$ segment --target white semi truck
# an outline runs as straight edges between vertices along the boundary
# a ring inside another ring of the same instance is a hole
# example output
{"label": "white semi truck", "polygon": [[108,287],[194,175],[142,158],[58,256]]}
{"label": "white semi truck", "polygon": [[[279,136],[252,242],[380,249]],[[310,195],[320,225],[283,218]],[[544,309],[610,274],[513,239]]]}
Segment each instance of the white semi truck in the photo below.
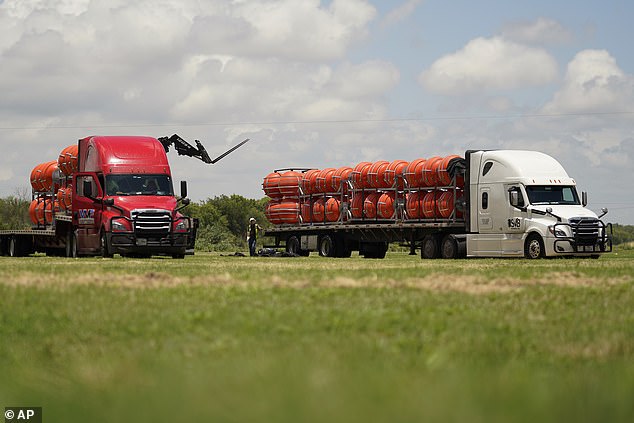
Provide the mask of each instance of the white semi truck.
{"label": "white semi truck", "polygon": [[[348,187],[331,193],[305,194],[300,180],[297,201],[297,222],[276,224],[265,231],[265,235],[275,240],[270,246],[286,248],[288,252],[306,255],[311,251],[318,251],[321,256],[349,257],[354,250],[369,258],[384,258],[390,242],[408,243],[412,253],[419,248],[423,259],[474,257],[525,257],[529,259],[559,256],[586,256],[596,258],[603,253],[612,251],[612,226],[601,221],[608,209],[603,209],[599,216],[587,208],[587,193],[577,193],[576,183],[556,159],[541,152],[512,150],[468,150],[463,159],[456,159],[447,169],[451,175],[451,183],[443,186],[408,187],[406,169],[402,175],[395,175],[393,187],[376,189],[377,193],[388,192],[393,200],[394,214],[388,219],[375,217],[355,216],[351,212],[355,194],[368,196],[366,190],[355,187],[353,176],[340,182]],[[448,218],[439,215],[412,218],[408,214],[410,197],[418,191],[447,193],[455,206]],[[313,204],[321,195],[324,199],[337,197],[341,203],[340,214],[334,222],[305,217],[303,204]],[[399,178],[405,178],[398,187]]]}

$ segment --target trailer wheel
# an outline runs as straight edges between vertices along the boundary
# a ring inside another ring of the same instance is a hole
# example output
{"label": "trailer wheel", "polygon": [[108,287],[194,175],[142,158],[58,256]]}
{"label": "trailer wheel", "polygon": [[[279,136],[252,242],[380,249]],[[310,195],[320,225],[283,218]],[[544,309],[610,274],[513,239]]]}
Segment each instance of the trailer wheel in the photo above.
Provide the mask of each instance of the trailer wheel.
{"label": "trailer wheel", "polygon": [[531,233],[527,238],[525,242],[524,253],[525,257],[529,259],[537,259],[545,257],[545,250],[543,241],[540,235],[536,233]]}
{"label": "trailer wheel", "polygon": [[421,259],[433,259],[438,258],[440,254],[439,250],[439,246],[438,239],[432,235],[427,235],[423,240],[421,246]]}
{"label": "trailer wheel", "polygon": [[69,230],[66,234],[65,239],[65,256],[68,258],[73,258],[73,232]]}
{"label": "trailer wheel", "polygon": [[9,240],[8,245],[8,255],[11,257],[19,257],[19,248],[18,241],[15,236],[11,236]]}
{"label": "trailer wheel", "polygon": [[319,255],[325,257],[335,257],[335,246],[333,241],[330,235],[325,235],[321,237],[319,244]]}
{"label": "trailer wheel", "polygon": [[345,239],[341,236],[339,236],[336,240],[336,253],[337,251],[336,257],[341,258],[347,258],[351,257],[352,253],[352,249],[346,244]]}
{"label": "trailer wheel", "polygon": [[301,250],[300,246],[300,242],[297,236],[290,236],[286,242],[286,252],[292,254],[299,255]]}
{"label": "trailer wheel", "polygon": [[79,248],[77,236],[74,232],[73,231],[72,236],[71,249],[72,247],[71,256],[73,258],[78,258],[79,256]]}
{"label": "trailer wheel", "polygon": [[444,259],[453,259],[458,258],[458,245],[456,240],[453,235],[449,234],[443,238],[441,243],[440,250],[440,256]]}
{"label": "trailer wheel", "polygon": [[102,229],[100,238],[102,257],[105,258],[111,258],[115,255],[111,252],[111,249],[108,243],[106,232]]}
{"label": "trailer wheel", "polygon": [[32,248],[31,244],[27,238],[22,238],[15,236],[10,236],[8,248],[8,253],[10,257],[24,257],[31,253]]}

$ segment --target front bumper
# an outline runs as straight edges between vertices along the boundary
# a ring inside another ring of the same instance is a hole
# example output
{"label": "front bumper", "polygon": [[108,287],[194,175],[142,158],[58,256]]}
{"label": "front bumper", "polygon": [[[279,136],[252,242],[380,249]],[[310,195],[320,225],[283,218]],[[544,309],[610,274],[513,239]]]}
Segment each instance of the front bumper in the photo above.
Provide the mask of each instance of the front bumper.
{"label": "front bumper", "polygon": [[187,250],[192,236],[194,236],[191,231],[171,234],[163,237],[138,237],[135,233],[127,232],[106,233],[110,249],[112,253],[125,254],[159,255],[168,255],[194,253]]}
{"label": "front bumper", "polygon": [[[586,224],[582,221],[574,223],[557,223],[554,227],[555,237],[552,245],[554,253],[561,254],[588,255],[594,255],[612,251],[613,246],[612,241],[612,223],[605,224],[600,219]],[[572,235],[556,235],[561,232]]]}

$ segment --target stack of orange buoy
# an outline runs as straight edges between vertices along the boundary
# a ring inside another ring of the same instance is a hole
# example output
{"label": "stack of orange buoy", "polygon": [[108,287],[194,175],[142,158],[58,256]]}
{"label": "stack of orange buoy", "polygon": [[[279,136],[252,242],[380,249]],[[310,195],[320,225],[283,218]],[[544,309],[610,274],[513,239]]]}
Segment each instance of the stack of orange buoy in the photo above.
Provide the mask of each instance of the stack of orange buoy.
{"label": "stack of orange buoy", "polygon": [[78,145],[72,145],[63,149],[58,158],[59,159],[39,164],[32,169],[30,176],[30,181],[33,192],[33,199],[29,209],[29,213],[32,223],[37,226],[50,224],[53,220],[53,215],[60,212],[61,210],[70,211],[72,199],[72,186],[70,183],[72,174],[78,170]]}
{"label": "stack of orange buoy", "polygon": [[[412,220],[460,218],[462,214],[454,205],[463,196],[464,178],[460,172],[452,172],[454,176],[449,173],[455,160],[463,160],[460,156],[451,155],[444,157],[419,158],[410,162],[399,160],[391,161],[361,162],[353,167],[314,169],[307,170],[300,174],[292,172],[292,187],[288,187],[282,176],[292,171],[271,173],[264,179],[263,190],[271,199],[267,211],[267,216],[272,223],[319,223],[340,222],[347,219],[342,212],[343,203],[349,203],[349,214],[352,219],[392,220],[399,218]],[[277,208],[281,209],[285,212],[273,213]]]}
{"label": "stack of orange buoy", "polygon": [[267,219],[274,224],[295,224],[299,222],[299,212],[300,208],[299,201],[301,173],[291,170],[282,173],[278,172],[272,172],[264,178],[263,185],[263,189],[266,195],[271,199],[267,205],[265,212]]}

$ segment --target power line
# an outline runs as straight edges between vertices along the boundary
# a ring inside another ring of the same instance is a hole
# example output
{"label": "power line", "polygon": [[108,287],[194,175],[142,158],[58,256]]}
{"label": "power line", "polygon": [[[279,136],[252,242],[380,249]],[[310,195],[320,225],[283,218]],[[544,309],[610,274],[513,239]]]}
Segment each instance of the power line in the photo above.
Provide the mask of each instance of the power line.
{"label": "power line", "polygon": [[296,120],[262,121],[216,122],[174,123],[152,123],[118,124],[72,125],[44,125],[22,126],[0,126],[0,130],[30,130],[53,129],[88,129],[165,127],[226,126],[263,125],[280,125],[341,124],[368,123],[388,123],[411,122],[440,121],[452,121],[522,119],[570,117],[603,116],[633,115],[634,111],[614,111],[610,112],[590,112],[568,113],[543,113],[508,115],[437,116],[427,117],[401,118],[367,119],[345,119],[323,120]]}

